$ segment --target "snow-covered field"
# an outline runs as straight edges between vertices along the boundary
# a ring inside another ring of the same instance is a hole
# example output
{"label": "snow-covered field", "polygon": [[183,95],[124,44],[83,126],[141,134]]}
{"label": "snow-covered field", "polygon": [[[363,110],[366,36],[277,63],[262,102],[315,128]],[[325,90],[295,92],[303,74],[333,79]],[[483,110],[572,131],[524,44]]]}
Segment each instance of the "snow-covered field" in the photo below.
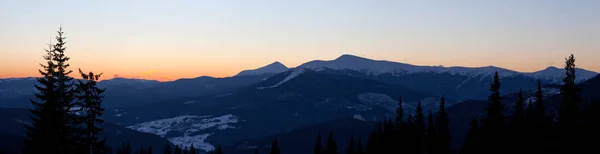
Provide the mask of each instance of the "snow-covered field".
{"label": "snow-covered field", "polygon": [[[127,127],[127,128],[142,132],[155,134],[168,139],[172,143],[181,147],[189,147],[192,143],[197,148],[206,151],[214,150],[215,146],[207,142],[206,139],[217,132],[214,131],[237,128],[233,125],[241,121],[237,116],[230,114],[219,116],[218,117],[208,116],[185,115],[172,118],[162,119],[147,122]],[[169,135],[172,132],[181,132],[180,135],[173,136]]]}

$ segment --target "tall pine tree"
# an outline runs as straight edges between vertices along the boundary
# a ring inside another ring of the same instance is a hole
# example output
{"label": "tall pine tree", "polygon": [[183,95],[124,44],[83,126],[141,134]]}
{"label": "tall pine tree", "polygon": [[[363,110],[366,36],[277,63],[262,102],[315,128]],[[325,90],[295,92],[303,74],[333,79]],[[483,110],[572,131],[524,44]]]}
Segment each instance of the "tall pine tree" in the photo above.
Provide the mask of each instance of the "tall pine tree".
{"label": "tall pine tree", "polygon": [[333,132],[330,132],[329,135],[327,142],[327,148],[324,153],[327,154],[338,154],[338,149],[336,148],[338,148],[336,143],[333,137]]}
{"label": "tall pine tree", "polygon": [[576,153],[578,143],[575,141],[578,141],[578,125],[579,105],[582,100],[578,93],[579,90],[576,85],[575,82],[576,77],[575,72],[576,65],[575,64],[575,57],[571,54],[566,60],[564,69],[566,75],[563,80],[563,84],[560,91],[562,98],[560,102],[558,111],[557,116],[557,125],[559,138],[560,152],[567,153]]}
{"label": "tall pine tree", "polygon": [[511,118],[510,125],[510,134],[508,134],[512,139],[511,146],[507,147],[512,152],[524,152],[529,153],[529,147],[531,146],[525,144],[530,142],[529,139],[530,139],[528,130],[526,117],[525,112],[525,100],[523,90],[520,90],[518,95],[517,100],[514,106],[514,112]]}
{"label": "tall pine tree", "polygon": [[278,140],[276,139],[272,141],[270,154],[281,154],[280,149],[278,145]]}
{"label": "tall pine tree", "polygon": [[171,148],[169,143],[166,143],[164,147],[164,149],[163,154],[171,154],[172,153]]}
{"label": "tall pine tree", "polygon": [[365,154],[365,151],[363,149],[362,139],[359,135],[357,146],[357,149],[356,154]]}
{"label": "tall pine tree", "polygon": [[190,147],[189,153],[192,154],[197,154],[198,153],[195,148],[193,144],[191,144]]}
{"label": "tall pine tree", "polygon": [[59,28],[56,39],[57,43],[48,48],[44,57],[46,64],[41,64],[42,68],[38,71],[43,77],[37,79],[39,84],[34,87],[39,91],[35,95],[38,100],[30,100],[34,107],[29,109],[31,121],[31,125],[26,125],[26,136],[24,140],[25,146],[24,153],[74,153],[77,148],[77,132],[75,120],[75,114],[70,112],[73,104],[72,78],[68,76],[71,73],[68,62],[69,58],[65,54],[66,46],[65,38],[63,35],[62,28]]}
{"label": "tall pine tree", "polygon": [[483,120],[481,131],[481,143],[482,149],[486,149],[484,153],[504,153],[506,146],[503,146],[508,143],[505,140],[506,131],[505,133],[506,125],[505,118],[503,114],[504,106],[501,102],[502,98],[500,94],[500,84],[498,72],[496,72],[493,77],[493,81],[490,86],[490,90],[492,94],[488,97],[489,103],[486,108],[487,112],[487,116]]}
{"label": "tall pine tree", "polygon": [[314,148],[314,154],[322,154],[323,152],[323,148],[322,144],[321,133],[319,132],[317,136],[317,137]]}
{"label": "tall pine tree", "polygon": [[466,138],[460,150],[459,154],[480,154],[482,153],[480,145],[480,136],[479,125],[476,119],[472,119],[470,123],[470,129],[467,133]]}
{"label": "tall pine tree", "polygon": [[429,154],[439,154],[439,142],[437,132],[438,131],[436,127],[435,126],[433,115],[430,111],[427,117],[428,117],[428,122],[427,133],[425,141],[426,152]]}
{"label": "tall pine tree", "polygon": [[103,114],[102,113],[104,110],[101,105],[103,98],[102,94],[105,90],[97,87],[97,82],[99,78],[102,74],[95,75],[94,73],[90,72],[87,74],[80,70],[79,68],[79,72],[84,81],[79,80],[76,86],[77,93],[76,96],[77,100],[77,105],[81,107],[80,110],[84,112],[83,123],[83,128],[80,135],[82,142],[81,142],[83,149],[86,153],[95,154],[104,153],[105,139],[100,139],[99,134],[103,129],[99,125],[105,121],[100,118]]}
{"label": "tall pine tree", "polygon": [[441,97],[440,103],[439,106],[439,110],[435,119],[436,121],[436,127],[438,131],[437,134],[437,146],[439,153],[444,154],[446,154],[451,153],[451,149],[450,145],[451,143],[452,137],[450,133],[450,120],[448,115],[446,111],[446,104],[445,97]]}
{"label": "tall pine tree", "polygon": [[425,118],[421,102],[419,99],[416,109],[415,118],[415,132],[414,132],[416,136],[415,135],[415,140],[412,142],[415,142],[415,146],[417,153],[424,153],[424,149],[425,125]]}
{"label": "tall pine tree", "polygon": [[348,148],[346,150],[346,154],[356,154],[355,147],[355,143],[354,136],[351,136],[350,140],[348,144]]}

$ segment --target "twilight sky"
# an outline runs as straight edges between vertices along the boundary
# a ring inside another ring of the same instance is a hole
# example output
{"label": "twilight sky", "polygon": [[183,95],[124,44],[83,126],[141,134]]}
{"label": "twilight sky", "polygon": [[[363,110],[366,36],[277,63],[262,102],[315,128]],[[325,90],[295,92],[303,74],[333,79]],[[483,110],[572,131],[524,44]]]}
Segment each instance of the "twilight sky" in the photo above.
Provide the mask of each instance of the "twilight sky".
{"label": "twilight sky", "polygon": [[520,71],[533,71],[543,69],[550,65],[562,67],[564,59],[570,52],[576,55],[578,67],[600,72],[600,0],[579,0],[575,1],[553,0],[388,0],[225,0],[160,0],[55,0],[0,0],[0,78],[13,77],[38,76],[37,70],[46,46],[56,34],[57,27],[62,24],[67,38],[67,53],[71,58],[72,69],[81,68],[85,71],[105,72],[104,79],[116,76],[163,80],[194,77],[205,75],[220,77],[234,75],[244,69],[256,68],[278,60],[291,68],[307,61],[318,59],[327,60],[334,59],[342,54],[352,54],[374,59],[388,60],[420,65],[469,66],[487,66],[492,65]]}

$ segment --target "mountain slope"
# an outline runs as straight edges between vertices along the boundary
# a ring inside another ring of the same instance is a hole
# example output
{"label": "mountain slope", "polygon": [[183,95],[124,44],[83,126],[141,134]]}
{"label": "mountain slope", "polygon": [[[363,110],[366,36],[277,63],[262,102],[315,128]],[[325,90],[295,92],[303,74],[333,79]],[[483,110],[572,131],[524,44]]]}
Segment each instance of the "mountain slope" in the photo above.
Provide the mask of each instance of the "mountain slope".
{"label": "mountain slope", "polygon": [[[339,75],[329,74],[303,69],[294,69],[277,75],[266,80],[246,87],[236,92],[195,98],[175,100],[159,104],[145,105],[141,107],[133,107],[121,108],[108,114],[112,121],[118,121],[123,125],[127,125],[136,130],[153,133],[164,136],[172,141],[179,139],[176,143],[188,143],[194,140],[212,145],[221,144],[230,144],[238,140],[245,139],[260,138],[335,119],[342,118],[353,118],[370,121],[380,120],[387,116],[392,116],[397,105],[397,97],[403,96],[405,110],[414,110],[414,106],[420,99],[430,109],[437,110],[438,97],[430,94],[411,90],[402,86],[387,84],[371,80]],[[236,117],[228,122],[218,122],[210,125],[205,123],[209,119],[223,117]],[[449,105],[455,102],[450,100]]]}
{"label": "mountain slope", "polygon": [[[245,86],[259,82],[273,75],[274,74],[265,74],[263,75],[251,75],[221,78],[205,77],[201,77],[190,79],[180,79],[175,81],[165,82],[159,82],[151,80],[129,79],[118,78],[116,79],[104,80],[98,83],[100,87],[106,89],[103,106],[108,108],[139,105],[151,103],[163,102],[169,100],[178,98],[193,97],[218,93],[232,91]],[[1,80],[0,85],[0,107],[15,108],[21,108],[30,107],[29,99],[34,99],[33,94],[35,92],[34,87],[37,83],[34,77],[33,78],[21,79]]]}
{"label": "mountain slope", "polygon": [[[344,55],[334,60],[326,61],[319,60],[308,62],[299,66],[299,68],[305,68],[317,71],[341,75],[346,75],[368,79],[376,80],[385,83],[401,85],[416,90],[430,93],[438,95],[443,95],[449,98],[460,101],[471,99],[486,99],[485,91],[487,91],[489,83],[492,81],[492,75],[497,71],[504,83],[500,90],[503,93],[511,93],[516,92],[520,89],[531,89],[535,88],[537,79],[541,79],[544,84],[555,84],[560,83],[555,79],[563,76],[559,73],[553,73],[561,71],[552,71],[548,74],[548,70],[532,73],[524,73],[491,66],[470,68],[468,67],[448,67],[426,66],[418,66],[388,61],[373,60],[365,58],[349,55]],[[584,81],[597,73],[581,69],[579,69],[580,81]]]}
{"label": "mountain slope", "polygon": [[[0,108],[0,123],[4,126],[0,128],[0,143],[11,143],[9,144],[0,144],[0,150],[5,151],[9,151],[12,153],[20,153],[20,147],[22,147],[22,140],[25,134],[25,130],[24,125],[29,123],[29,112],[25,109],[18,109]],[[139,149],[143,147],[145,148],[151,145],[154,150],[162,151],[165,144],[169,142],[160,137],[153,134],[139,132],[128,129],[110,122],[106,122],[101,126],[105,130],[99,134],[108,141],[105,143],[115,150],[123,143],[127,141],[131,142],[132,149]]]}
{"label": "mountain slope", "polygon": [[287,71],[289,68],[279,62],[275,62],[265,66],[252,70],[246,70],[242,71],[235,76],[259,75],[270,74],[275,74]]}

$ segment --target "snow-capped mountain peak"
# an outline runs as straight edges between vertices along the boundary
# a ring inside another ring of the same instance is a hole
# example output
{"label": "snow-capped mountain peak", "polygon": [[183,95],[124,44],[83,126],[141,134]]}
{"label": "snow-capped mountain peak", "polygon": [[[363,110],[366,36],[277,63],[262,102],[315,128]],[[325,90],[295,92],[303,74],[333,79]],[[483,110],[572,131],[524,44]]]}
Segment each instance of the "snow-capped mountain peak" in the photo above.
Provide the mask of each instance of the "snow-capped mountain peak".
{"label": "snow-capped mountain peak", "polygon": [[406,73],[426,71],[431,68],[395,62],[380,60],[374,60],[356,56],[347,54],[345,54],[335,59],[327,61],[320,60],[316,60],[308,62],[297,67],[301,68],[305,68],[315,70],[320,70],[324,68],[335,69],[340,70],[347,69],[359,71],[371,74],[376,75],[384,73]]}
{"label": "snow-capped mountain peak", "polygon": [[[540,79],[549,80],[558,83],[562,82],[562,78],[564,78],[565,74],[565,70],[563,69],[552,66],[550,66],[546,68],[546,69],[535,72],[528,73],[524,73],[528,76]],[[576,78],[576,82],[581,82],[591,78],[597,75],[598,73],[590,71],[584,69],[576,68],[575,72]]]}
{"label": "snow-capped mountain peak", "polygon": [[270,73],[279,73],[287,71],[289,68],[277,61],[268,65],[252,70],[246,70],[242,71],[235,76],[255,75],[258,75]]}

